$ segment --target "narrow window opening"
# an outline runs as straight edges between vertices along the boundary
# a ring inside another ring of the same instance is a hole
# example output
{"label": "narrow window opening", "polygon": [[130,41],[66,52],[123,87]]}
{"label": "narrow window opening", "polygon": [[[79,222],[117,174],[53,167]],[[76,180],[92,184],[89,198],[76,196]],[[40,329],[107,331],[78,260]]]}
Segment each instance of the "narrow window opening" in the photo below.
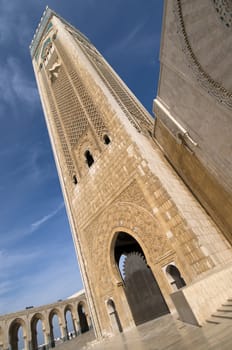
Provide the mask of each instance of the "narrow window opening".
{"label": "narrow window opening", "polygon": [[94,159],[92,155],[88,149],[85,153],[85,156],[88,167],[91,167],[94,162]]}
{"label": "narrow window opening", "polygon": [[78,183],[76,175],[73,175],[72,180],[73,178],[73,183],[76,185]]}
{"label": "narrow window opening", "polygon": [[166,273],[172,278],[172,282],[171,280],[170,283],[175,291],[176,290],[177,290],[187,285],[186,284],[186,283],[184,279],[183,279],[179,270],[175,265],[171,264],[169,264],[166,268]]}
{"label": "narrow window opening", "polygon": [[103,137],[104,142],[107,146],[111,141],[108,135],[105,134]]}

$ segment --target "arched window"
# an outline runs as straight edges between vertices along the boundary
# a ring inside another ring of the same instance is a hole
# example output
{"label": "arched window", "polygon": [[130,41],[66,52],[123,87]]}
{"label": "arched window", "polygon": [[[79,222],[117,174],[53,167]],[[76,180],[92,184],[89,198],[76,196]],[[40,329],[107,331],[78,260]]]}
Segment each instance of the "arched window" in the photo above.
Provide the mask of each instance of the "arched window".
{"label": "arched window", "polygon": [[81,301],[78,305],[77,309],[79,318],[80,325],[80,329],[81,333],[87,332],[89,329],[89,327],[87,319],[85,310],[84,305]]}
{"label": "arched window", "polygon": [[186,286],[186,284],[184,280],[181,275],[181,274],[179,270],[175,265],[171,264],[166,267],[166,272],[172,279],[172,281],[170,281],[171,285],[173,286],[175,290],[178,289],[182,288],[182,287]]}
{"label": "arched window", "polygon": [[108,313],[109,313],[110,318],[112,327],[114,332],[121,332],[123,331],[119,317],[113,300],[111,299],[110,298],[107,302]]}
{"label": "arched window", "polygon": [[89,168],[90,167],[91,167],[94,162],[94,159],[92,155],[88,149],[85,153],[86,162]]}
{"label": "arched window", "polygon": [[107,146],[111,141],[108,135],[106,133],[103,137],[104,142]]}
{"label": "arched window", "polygon": [[74,184],[76,185],[78,183],[76,175],[74,174],[72,178]]}

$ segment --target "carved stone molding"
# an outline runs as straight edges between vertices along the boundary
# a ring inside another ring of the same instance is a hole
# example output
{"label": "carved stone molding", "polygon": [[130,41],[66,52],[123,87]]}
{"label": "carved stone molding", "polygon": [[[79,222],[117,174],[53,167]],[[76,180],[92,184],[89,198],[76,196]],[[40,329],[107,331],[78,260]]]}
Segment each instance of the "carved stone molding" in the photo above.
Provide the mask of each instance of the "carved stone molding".
{"label": "carved stone molding", "polygon": [[58,78],[58,75],[60,70],[61,64],[56,61],[53,65],[49,70],[49,77],[52,83],[53,82]]}
{"label": "carved stone molding", "polygon": [[232,1],[230,0],[212,0],[214,6],[216,11],[217,12],[220,19],[227,28],[231,27],[232,25]]}
{"label": "carved stone molding", "polygon": [[149,211],[151,210],[151,209],[146,200],[141,189],[138,184],[136,180],[133,180],[130,184],[116,199],[117,202],[130,202],[141,206]]}
{"label": "carved stone molding", "polygon": [[[222,84],[214,80],[203,68],[192,48],[190,44],[189,38],[185,28],[185,24],[182,9],[182,0],[174,0],[173,3],[174,4],[173,8],[176,19],[177,27],[177,31],[179,35],[181,43],[182,49],[186,56],[190,66],[196,77],[196,78],[204,89],[206,89],[208,93],[216,98],[220,102],[226,105],[230,108],[232,108],[232,91],[227,90]],[[227,3],[228,1],[221,0],[220,2]]]}
{"label": "carved stone molding", "polygon": [[113,238],[113,233],[118,231],[124,230],[130,234],[132,234],[136,240],[143,242],[144,253],[148,259],[152,257],[153,261],[157,260],[171,250],[170,244],[159,223],[156,218],[145,209],[132,203],[124,203],[119,202],[115,203],[98,217],[85,232],[84,235],[85,240],[91,259],[91,265],[96,274],[98,270],[97,280],[101,280],[101,284],[103,288],[108,288],[110,281],[105,277],[110,275],[109,271],[110,267],[105,263],[110,259],[105,257],[110,255],[109,247]]}
{"label": "carved stone molding", "polygon": [[80,138],[77,143],[73,149],[73,152],[76,164],[81,176],[83,176],[88,170],[88,166],[86,162],[86,159],[84,155],[87,150],[88,150],[93,154],[94,158],[95,158],[99,157],[100,151],[92,132],[90,128],[90,126]]}

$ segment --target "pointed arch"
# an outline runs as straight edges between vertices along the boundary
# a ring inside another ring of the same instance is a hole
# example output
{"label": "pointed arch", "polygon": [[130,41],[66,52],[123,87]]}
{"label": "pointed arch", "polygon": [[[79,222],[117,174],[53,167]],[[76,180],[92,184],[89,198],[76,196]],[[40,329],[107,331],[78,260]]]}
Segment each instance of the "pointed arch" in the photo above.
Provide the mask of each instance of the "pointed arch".
{"label": "pointed arch", "polygon": [[85,333],[85,332],[89,331],[89,327],[87,319],[87,311],[86,313],[87,308],[86,303],[83,301],[82,301],[78,303],[77,308],[79,318],[80,326],[80,331],[81,333]]}
{"label": "pointed arch", "polygon": [[[42,313],[37,313],[33,315],[33,316],[30,323],[31,329],[32,346],[32,350],[37,350],[39,345],[40,344],[37,344],[40,342],[44,344],[45,342],[45,319]],[[40,326],[40,324],[42,329],[39,330],[39,333],[38,330],[38,326]],[[40,338],[41,338],[39,342],[38,342],[38,332],[39,334]]]}
{"label": "pointed arch", "polygon": [[75,316],[74,309],[73,305],[69,304],[67,306],[66,304],[64,311],[64,315],[66,327],[67,338],[70,339],[78,332],[76,332],[75,319],[76,319]]}
{"label": "pointed arch", "polygon": [[25,341],[26,343],[28,336],[27,338],[26,324],[24,320],[20,318],[15,318],[11,323],[9,327],[8,336],[9,334],[9,342],[11,349],[12,350],[18,350],[19,348],[19,332],[21,328],[22,330],[23,335],[24,349],[26,346]]}
{"label": "pointed arch", "polygon": [[[48,317],[49,322],[50,336],[51,347],[55,347],[56,343],[56,339],[62,337],[62,333],[61,329],[62,325],[62,318],[60,310],[56,308],[55,308],[51,310]],[[54,325],[54,318],[57,317],[58,323],[59,324]]]}

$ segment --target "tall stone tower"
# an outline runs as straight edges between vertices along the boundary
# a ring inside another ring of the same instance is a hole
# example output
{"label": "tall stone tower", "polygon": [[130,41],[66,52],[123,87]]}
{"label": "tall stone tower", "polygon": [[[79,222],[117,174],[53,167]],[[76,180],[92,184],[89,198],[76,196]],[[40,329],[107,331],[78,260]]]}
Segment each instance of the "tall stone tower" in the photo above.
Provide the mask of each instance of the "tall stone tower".
{"label": "tall stone tower", "polygon": [[[232,256],[230,247],[221,232],[192,195],[167,161],[152,137],[153,121],[151,117],[98,51],[86,37],[50,9],[46,9],[30,47],[33,64],[66,205],[87,297],[96,334],[99,337],[118,332],[173,311],[177,308],[181,310],[187,305],[191,310],[191,321],[201,324],[221,298],[232,292],[232,286],[222,282],[214,285],[211,280],[222,273],[229,275]],[[212,301],[209,306],[209,296]]]}

